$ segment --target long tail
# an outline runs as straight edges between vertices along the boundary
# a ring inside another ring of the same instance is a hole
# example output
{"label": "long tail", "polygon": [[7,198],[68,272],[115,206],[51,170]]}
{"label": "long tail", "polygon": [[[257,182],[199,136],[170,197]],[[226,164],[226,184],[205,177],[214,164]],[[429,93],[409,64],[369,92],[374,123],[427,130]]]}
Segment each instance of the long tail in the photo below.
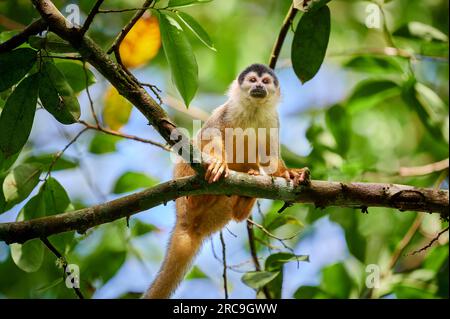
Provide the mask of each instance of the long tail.
{"label": "long tail", "polygon": [[193,234],[188,233],[180,227],[176,225],[172,234],[164,261],[158,274],[155,280],[142,298],[155,299],[164,299],[169,298],[183,279],[199,249],[202,243],[202,238]]}

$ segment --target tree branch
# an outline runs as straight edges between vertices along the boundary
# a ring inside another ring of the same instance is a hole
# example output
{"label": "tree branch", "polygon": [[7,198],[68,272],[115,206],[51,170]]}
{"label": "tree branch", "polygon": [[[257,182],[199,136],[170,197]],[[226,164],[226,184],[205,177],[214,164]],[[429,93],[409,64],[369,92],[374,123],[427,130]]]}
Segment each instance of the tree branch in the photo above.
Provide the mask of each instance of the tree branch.
{"label": "tree branch", "polygon": [[270,68],[275,69],[277,61],[283,45],[285,39],[291,25],[298,11],[293,5],[291,5],[283,23],[283,24],[276,41],[272,50],[269,65]]}
{"label": "tree branch", "polygon": [[404,210],[435,212],[440,213],[443,218],[448,219],[449,213],[449,191],[418,188],[410,186],[392,184],[370,183],[348,183],[317,181],[312,181],[311,186],[294,188],[282,178],[274,178],[267,176],[252,176],[242,173],[230,172],[230,176],[226,179],[210,184],[204,181],[203,177],[195,176],[182,178],[163,183],[149,189],[92,207],[27,221],[6,223],[0,224],[0,240],[10,243],[18,242],[22,243],[29,239],[47,237],[53,234],[75,230],[82,234],[89,228],[141,212],[183,196],[208,194],[213,195],[237,195],[303,203],[312,203],[319,207],[336,206],[358,208],[363,205],[370,207],[386,207]]}
{"label": "tree branch", "polygon": [[[188,137],[183,134],[169,118],[166,113],[160,106],[147,92],[142,86],[137,79],[128,72],[120,64],[115,62],[94,42],[87,36],[81,36],[79,29],[71,26],[50,0],[31,0],[42,17],[47,23],[51,31],[70,43],[80,54],[83,58],[97,69],[118,91],[123,96],[131,102],[146,118],[149,122],[170,145],[174,145],[178,143],[180,147],[178,153],[184,156],[189,156],[186,160],[197,173],[203,175],[204,169],[200,163],[193,162],[190,157],[199,153]],[[150,5],[151,1],[146,1],[145,5]],[[170,135],[178,137],[177,139],[172,139]]]}
{"label": "tree branch", "polygon": [[87,31],[92,23],[95,17],[99,12],[99,9],[102,4],[105,1],[103,0],[97,0],[87,17],[80,31],[81,35],[84,35]]}
{"label": "tree branch", "polygon": [[30,36],[37,34],[45,30],[47,26],[44,20],[38,19],[26,27],[23,31],[4,42],[0,44],[0,53],[6,52],[12,50],[17,47],[26,42]]}

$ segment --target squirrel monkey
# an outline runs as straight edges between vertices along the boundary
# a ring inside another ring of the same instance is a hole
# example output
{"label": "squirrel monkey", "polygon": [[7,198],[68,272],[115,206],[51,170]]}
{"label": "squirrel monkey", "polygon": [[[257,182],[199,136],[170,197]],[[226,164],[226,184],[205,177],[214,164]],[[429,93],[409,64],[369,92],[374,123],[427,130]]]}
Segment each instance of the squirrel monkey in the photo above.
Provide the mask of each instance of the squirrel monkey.
{"label": "squirrel monkey", "polygon": [[[208,154],[211,159],[206,165],[205,179],[210,183],[218,181],[222,177],[228,177],[229,169],[255,175],[264,174],[285,178],[296,185],[309,183],[309,168],[297,169],[288,169],[279,154],[278,128],[279,122],[277,107],[280,97],[279,79],[271,69],[261,64],[253,64],[245,69],[231,85],[228,95],[230,99],[216,109],[198,133],[195,143],[203,153]],[[162,266],[155,280],[143,297],[148,298],[169,298],[183,279],[203,241],[215,232],[220,230],[231,220],[242,221],[247,219],[256,200],[255,198],[236,195],[231,196],[221,195],[198,195],[181,197],[176,200],[176,221]],[[188,163],[181,161],[175,165],[174,178],[196,175]]]}

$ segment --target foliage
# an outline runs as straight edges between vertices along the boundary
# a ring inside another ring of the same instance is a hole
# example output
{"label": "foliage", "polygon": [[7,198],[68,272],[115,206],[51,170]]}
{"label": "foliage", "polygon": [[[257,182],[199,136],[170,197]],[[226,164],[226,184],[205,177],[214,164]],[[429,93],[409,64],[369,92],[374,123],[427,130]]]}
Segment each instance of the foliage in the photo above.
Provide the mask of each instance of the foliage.
{"label": "foliage", "polygon": [[[298,136],[283,140],[283,156],[290,167],[310,167],[314,179],[400,183],[424,187],[448,186],[448,178],[439,172],[416,176],[400,176],[399,167],[421,166],[448,158],[449,129],[448,86],[448,2],[425,0],[376,1],[380,10],[380,28],[366,28],[365,1],[312,1],[309,10],[298,12],[288,33],[278,63],[280,77],[289,88],[282,94],[299,99],[288,110],[281,110],[283,130],[288,131],[295,127],[285,127],[283,121],[306,126],[306,150]],[[448,298],[448,232],[426,251],[413,255],[409,254],[424,246],[449,223],[433,215],[425,216],[406,247],[401,250],[399,260],[395,259],[401,242],[421,214],[371,207],[366,215],[357,209],[296,205],[279,214],[282,203],[272,202],[256,219],[267,232],[255,227],[257,253],[265,259],[260,271],[246,271],[240,280],[262,297],[265,289],[274,297],[315,298]],[[51,31],[31,38],[20,47],[0,55],[0,215],[1,221],[26,220],[68,211],[89,199],[68,196],[76,192],[57,178],[84,169],[81,156],[56,153],[46,148],[55,136],[47,136],[44,144],[32,131],[42,127],[40,112],[51,115],[54,124],[69,129],[77,126],[78,119],[90,119],[87,90],[100,84],[100,98],[95,99],[95,107],[101,110],[100,124],[117,132],[133,126],[132,106],[92,68],[79,59],[76,50]],[[191,104],[215,105],[239,70],[253,62],[266,62],[291,1],[255,0],[241,1],[159,0],[138,22],[120,45],[122,63],[151,82],[164,82],[164,93],[180,96],[186,106]],[[81,290],[90,298],[109,282],[130,259],[151,260],[135,247],[136,242],[154,238],[163,226],[132,218],[128,226],[124,220],[100,226],[83,234],[65,233],[52,236],[48,239],[69,262],[79,265],[82,272]],[[39,239],[1,247],[0,262],[0,277],[0,297],[74,298],[74,293],[65,287],[61,270],[55,263],[56,258]],[[320,268],[316,284],[301,285],[289,292],[286,283],[301,275],[307,261],[327,252],[309,251],[307,257],[299,248],[302,242],[315,234],[315,227],[325,218],[342,230],[348,254]],[[155,185],[170,163],[157,168],[137,153],[127,156],[144,162],[149,171],[128,169],[122,174],[115,172],[104,191],[112,196]],[[97,14],[88,34],[106,50],[135,12]],[[88,157],[99,161],[120,155],[125,139],[98,131],[80,142]],[[38,15],[30,3],[7,0],[0,3],[0,11],[8,18],[25,25]],[[372,289],[366,286],[367,265],[378,265],[381,271],[380,288]],[[212,281],[210,270],[202,265],[193,268],[186,279]],[[125,9],[135,6],[134,1],[116,0],[104,5],[105,9]],[[0,24],[0,44],[17,33]],[[178,123],[185,123],[188,117],[184,113],[167,109]],[[281,242],[296,249],[290,251],[268,232],[281,239],[298,231],[302,234]],[[93,1],[79,0],[83,14],[89,13]],[[306,105],[300,100],[307,92],[315,97]],[[299,267],[294,274],[285,270],[296,263]],[[331,70],[339,70],[338,80],[330,76]],[[53,1],[61,9],[65,1]]]}

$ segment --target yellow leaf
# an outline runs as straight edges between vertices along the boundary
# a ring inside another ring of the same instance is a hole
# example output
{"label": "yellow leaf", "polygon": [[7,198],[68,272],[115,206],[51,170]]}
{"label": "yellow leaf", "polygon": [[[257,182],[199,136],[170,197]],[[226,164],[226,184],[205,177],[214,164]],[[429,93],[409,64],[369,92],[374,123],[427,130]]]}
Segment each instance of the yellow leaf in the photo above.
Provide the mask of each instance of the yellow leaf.
{"label": "yellow leaf", "polygon": [[103,119],[106,125],[113,130],[119,130],[128,122],[130,115],[132,107],[131,103],[119,94],[115,88],[111,86],[106,93],[104,99]]}
{"label": "yellow leaf", "polygon": [[157,18],[153,16],[145,15],[139,19],[121,43],[119,50],[124,66],[132,68],[144,65],[156,56],[161,45],[161,41],[159,24]]}

